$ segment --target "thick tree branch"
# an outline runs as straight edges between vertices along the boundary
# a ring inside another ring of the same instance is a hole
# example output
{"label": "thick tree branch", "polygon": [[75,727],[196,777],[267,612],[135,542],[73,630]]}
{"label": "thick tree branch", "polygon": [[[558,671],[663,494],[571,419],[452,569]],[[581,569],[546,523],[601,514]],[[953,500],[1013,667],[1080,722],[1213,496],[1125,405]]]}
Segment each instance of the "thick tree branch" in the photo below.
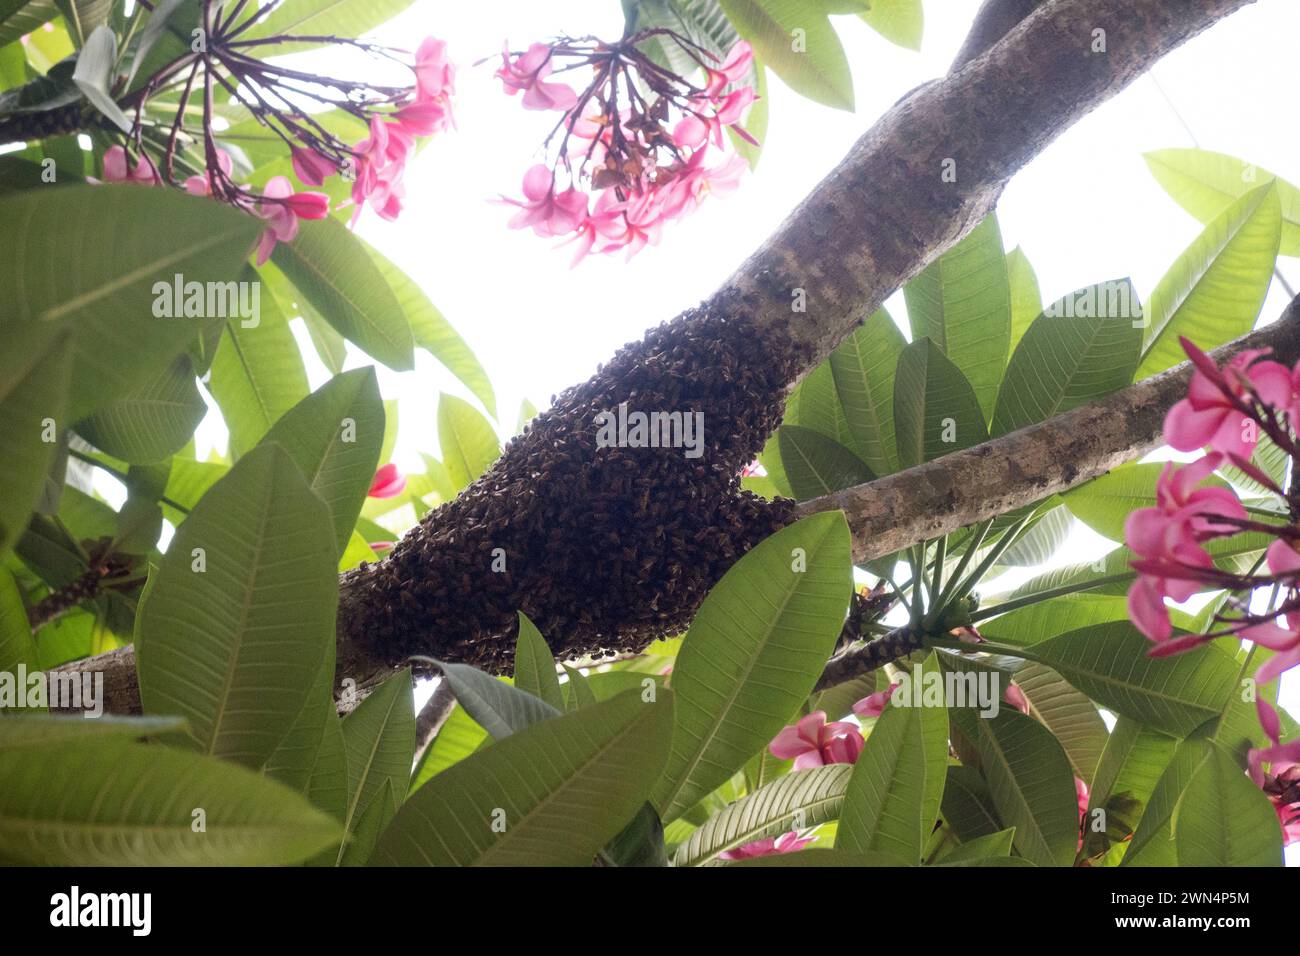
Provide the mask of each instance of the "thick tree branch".
{"label": "thick tree branch", "polygon": [[985,0],[977,14],[970,30],[949,71],[954,72],[984,53],[1049,0]]}
{"label": "thick tree branch", "polygon": [[[1070,126],[1133,81],[1163,55],[1243,5],[1248,0],[1202,0],[1177,4],[1160,0],[1055,0],[1044,4],[987,51],[938,82],[923,87],[888,111],[719,293],[764,327],[777,330],[809,349],[808,372],[889,296],[988,215],[1009,178]],[[796,290],[802,290],[806,314],[790,308]]]}
{"label": "thick tree branch", "polygon": [[[1098,403],[1084,406],[1018,431],[883,478],[800,504],[799,514],[843,509],[852,530],[854,560],[865,562],[1041,500],[1094,478],[1159,446],[1165,412],[1185,395],[1193,368],[1187,361],[1161,374],[1135,384]],[[1277,360],[1290,364],[1300,359],[1300,298],[1293,300],[1278,321],[1211,353],[1221,363],[1242,349],[1271,348]]]}

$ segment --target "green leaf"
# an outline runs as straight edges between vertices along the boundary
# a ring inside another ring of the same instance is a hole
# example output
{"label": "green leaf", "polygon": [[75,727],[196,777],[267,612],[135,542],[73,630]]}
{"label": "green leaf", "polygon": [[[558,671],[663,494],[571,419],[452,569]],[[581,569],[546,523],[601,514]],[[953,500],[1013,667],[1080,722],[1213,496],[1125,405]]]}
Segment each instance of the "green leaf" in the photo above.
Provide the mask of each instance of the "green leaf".
{"label": "green leaf", "polygon": [[1280,251],[1285,256],[1300,256],[1300,189],[1262,168],[1225,154],[1199,149],[1166,149],[1145,153],[1144,157],[1150,170],[1160,184],[1180,205],[1202,223],[1209,223],[1237,198],[1271,179],[1275,181],[1281,203],[1283,216]]}
{"label": "green leaf", "polygon": [[[347,37],[359,37],[393,18],[411,5],[411,0],[296,0],[280,5],[240,37],[249,39],[270,37],[285,34],[304,36],[333,35]],[[277,44],[272,48],[276,54],[307,49],[321,44],[308,40],[307,42]]]}
{"label": "green leaf", "polygon": [[[278,310],[273,297],[268,296],[256,324],[245,328],[245,321],[233,319],[226,322],[214,359],[208,386],[219,406],[229,429],[232,457],[237,457],[255,446],[281,417],[308,395],[310,390],[302,356],[285,316]],[[246,274],[254,283],[258,281],[250,268]]]}
{"label": "green leaf", "polygon": [[437,662],[445,678],[449,683],[458,703],[480,725],[498,741],[530,726],[558,715],[560,711],[535,696],[468,665],[446,662]]}
{"label": "green leaf", "polygon": [[1027,698],[1030,715],[1045,725],[1059,741],[1070,761],[1075,776],[1085,781],[1092,780],[1110,734],[1095,705],[1051,668],[1032,662],[1028,662],[1015,672],[1015,682]]}
{"label": "green leaf", "polygon": [[117,55],[117,44],[115,35],[109,26],[101,25],[94,29],[78,56],[73,81],[93,106],[124,133],[130,133],[134,124],[120,108],[112,96],[113,70]]}
{"label": "green leaf", "polygon": [[1121,862],[1120,866],[1178,866],[1177,852],[1173,840],[1172,821],[1178,801],[1186,790],[1194,774],[1209,757],[1213,746],[1201,731],[1181,741],[1157,782]]}
{"label": "green leaf", "polygon": [[1005,707],[993,718],[981,719],[974,710],[952,709],[952,720],[976,747],[993,806],[1006,825],[1015,828],[1014,845],[1019,854],[1038,866],[1070,866],[1074,860],[1079,832],[1077,799],[1069,760],[1051,732],[1036,721]]}
{"label": "green leaf", "polygon": [[1149,321],[1143,355],[1136,376],[1143,379],[1181,362],[1185,357],[1178,340],[1183,335],[1206,351],[1242,335],[1253,327],[1269,287],[1279,247],[1282,217],[1276,184],[1268,183],[1241,196],[1214,218],[1170,267],[1151,294],[1146,316]]}
{"label": "green leaf", "polygon": [[185,728],[184,720],[177,717],[143,717],[106,714],[94,719],[87,719],[79,715],[17,714],[6,716],[0,723],[0,751],[29,747],[42,748],[64,744],[88,744],[114,736],[135,740],[158,737]]}
{"label": "green leaf", "polygon": [[[408,782],[415,749],[416,721],[410,668],[406,668],[384,682],[342,721],[342,728],[348,772],[348,800],[344,823],[345,833],[353,840],[340,849],[338,856],[339,863],[349,851],[364,858],[380,833],[360,834],[361,822],[376,800],[386,800],[389,818],[398,810]],[[361,836],[369,836],[369,845],[362,845]]]}
{"label": "green leaf", "polygon": [[[1098,533],[1117,542],[1124,541],[1124,525],[1129,515],[1137,509],[1154,507],[1156,502],[1156,484],[1167,463],[1161,462],[1142,462],[1124,465],[1064,493],[1063,500],[1076,517]],[[1228,488],[1228,483],[1212,475],[1202,486]]]}
{"label": "green leaf", "polygon": [[351,838],[342,849],[338,857],[338,865],[343,866],[364,866],[378,839],[395,815],[398,802],[391,779],[386,779],[380,791],[365,809],[354,827]]}
{"label": "green leaf", "polygon": [[501,453],[497,436],[491,425],[473,406],[461,399],[444,393],[440,395],[438,409],[438,431],[443,460],[456,492],[461,491],[487,470]]}
{"label": "green leaf", "polygon": [[1043,311],[1041,295],[1035,271],[1022,250],[1018,245],[1006,255],[1006,259],[1011,297],[1011,324],[1010,347],[1013,352],[1030,325]]}
{"label": "green leaf", "polygon": [[[1116,721],[1091,781],[1084,854],[1092,856],[1125,839],[1133,833],[1161,776],[1173,757],[1178,744],[1177,739],[1146,727],[1136,720],[1121,715]],[[1096,835],[1091,828],[1095,810],[1105,808],[1105,832]]]}
{"label": "green leaf", "polygon": [[62,335],[44,340],[35,348],[19,348],[10,339],[5,356],[0,356],[0,421],[5,422],[0,434],[0,485],[5,491],[0,497],[0,555],[10,549],[21,535],[38,500],[59,446],[57,438],[65,426],[73,361],[71,336]]}
{"label": "green leaf", "polygon": [[601,859],[609,865],[624,867],[661,867],[668,866],[664,828],[652,805],[646,803],[629,825],[608,843],[601,851]]}
{"label": "green leaf", "polygon": [[1035,567],[1049,561],[1066,541],[1073,529],[1074,519],[1068,508],[1062,505],[1046,508],[1019,536],[1013,544],[1006,549],[998,560],[999,565],[1015,567]]}
{"label": "green leaf", "polygon": [[939,863],[943,865],[952,865],[960,863],[977,864],[990,858],[1009,857],[1012,849],[1015,832],[1014,827],[985,835],[963,843],[951,852],[942,857]]}
{"label": "green leaf", "polygon": [[[47,74],[35,76],[18,86],[0,93],[0,114],[38,113],[63,107],[80,100],[82,95],[73,78],[75,58],[54,63]],[[34,188],[39,185],[44,185],[43,168],[35,163],[43,157],[42,151],[30,147],[20,153],[7,157],[6,180],[10,188]],[[25,159],[32,161],[26,163],[27,168],[16,166]]]}
{"label": "green leaf", "polygon": [[162,36],[171,18],[187,0],[162,0],[155,5],[135,46],[132,58],[132,64],[126,80],[126,88],[131,88],[139,68],[147,59],[151,50]]}
{"label": "green leaf", "polygon": [[35,671],[38,667],[37,650],[23,597],[13,574],[6,568],[0,566],[0,673],[15,674],[20,664]]}
{"label": "green leaf", "polygon": [[331,648],[322,661],[307,699],[288,731],[263,766],[263,773],[299,792],[310,794],[312,782],[323,761],[337,763],[329,771],[338,773],[340,797],[335,801],[318,803],[314,796],[312,801],[342,821],[347,798],[346,785],[346,764],[341,739],[328,741],[332,745],[337,744],[337,754],[321,753],[326,746],[326,737],[338,732],[339,719],[333,692],[336,664],[336,653]]}
{"label": "green leaf", "polygon": [[1071,631],[1033,645],[1035,658],[1057,670],[1072,685],[1107,708],[1175,736],[1183,736],[1222,711],[1236,683],[1237,665],[1231,654],[1216,644],[1208,644],[1181,654],[1157,659],[1147,656],[1152,644],[1125,621],[1116,621]]}
{"label": "green leaf", "polygon": [[857,448],[869,469],[876,475],[886,475],[896,470],[898,465],[893,411],[895,372],[899,359],[907,343],[898,327],[884,309],[878,309],[831,353],[830,362],[834,382],[848,427],[856,441]]}
{"label": "green leaf", "polygon": [[401,371],[414,369],[412,332],[402,306],[385,276],[376,265],[366,249],[347,227],[331,218],[310,222],[304,222],[297,237],[291,243],[278,243],[271,259],[316,311],[343,336],[373,357],[393,369]]}
{"label": "green leaf", "polygon": [[836,386],[829,359],[820,364],[801,381],[788,398],[785,423],[808,428],[857,452],[856,440],[849,426]]}
{"label": "green leaf", "polygon": [[521,403],[516,423],[515,433],[518,434],[522,433],[527,425],[538,415],[538,409],[528,398],[524,398]]}
{"label": "green leaf", "polygon": [[495,418],[497,413],[493,388],[489,378],[470,348],[417,284],[404,272],[364,240],[358,238],[358,242],[364,247],[375,265],[388,283],[408,322],[415,346],[424,349],[457,377]]}
{"label": "green leaf", "polygon": [[1008,269],[996,216],[992,214],[903,288],[914,342],[929,337],[967,378],[977,397],[986,421],[991,417],[1009,351],[1011,328],[1011,296]]}
{"label": "green leaf", "polygon": [[0,20],[0,46],[4,46],[36,30],[44,24],[59,16],[59,12],[53,0],[11,0],[5,5],[7,13]]}
{"label": "green leaf", "polygon": [[[143,88],[147,81],[161,69],[192,52],[193,30],[201,26],[202,0],[180,0],[173,11],[156,26],[157,34],[152,36],[146,48],[145,41],[149,24],[132,45],[136,47],[125,92],[131,92]],[[156,4],[155,9],[159,9],[164,5]]]}
{"label": "green leaf", "polygon": [[900,357],[895,380],[894,412],[899,463],[902,468],[912,467],[987,440],[984,418],[974,390],[962,373],[930,339],[922,338],[908,345]]}
{"label": "green leaf", "polygon": [[807,829],[838,818],[854,767],[846,764],[832,764],[782,776],[732,804],[713,816],[678,846],[673,862],[675,866],[700,866],[715,860],[721,853],[767,837],[776,836],[794,829]]}
{"label": "green leaf", "polygon": [[[66,329],[75,330],[71,420],[82,420],[97,407],[137,386],[146,375],[179,353],[198,336],[204,320],[155,316],[154,309],[171,302],[170,293],[160,297],[154,286],[170,291],[173,274],[182,274],[186,282],[227,281],[236,278],[259,233],[259,221],[219,203],[169,190],[74,185],[52,190],[29,190],[0,198],[0,219],[24,238],[13,253],[0,259],[0,288],[22,290],[0,317],[0,334],[8,341],[30,333],[51,341]],[[112,240],[87,245],[86,236],[105,236]],[[68,249],[80,250],[70,259]]]}
{"label": "green leaf", "polygon": [[1010,360],[998,394],[991,432],[996,437],[1095,401],[1131,383],[1141,350],[1142,331],[1129,310],[1138,300],[1128,279],[1083,288],[1052,305],[1029,326]]}
{"label": "green leaf", "polygon": [[821,5],[815,0],[719,0],[720,5],[741,37],[750,41],[758,57],[780,77],[796,93],[828,106],[853,111],[854,96],[849,64],[837,35]]}
{"label": "green leaf", "polygon": [[[309,805],[303,797],[246,769],[219,760],[162,746],[134,744],[122,738],[101,736],[96,740],[0,750],[0,847],[0,858],[11,864],[81,866],[288,865],[300,862],[339,837],[338,824]],[[195,807],[203,810],[204,829],[195,828]]]}
{"label": "green leaf", "polygon": [[965,844],[1002,831],[1003,826],[994,807],[988,785],[976,769],[968,766],[949,766],[941,805],[942,815],[957,835]]}
{"label": "green leaf", "polygon": [[576,711],[597,701],[588,679],[579,669],[563,664],[562,666],[568,679],[564,686],[564,691],[566,695],[566,710],[571,711]]}
{"label": "green leaf", "polygon": [[456,706],[425,753],[413,777],[409,792],[413,793],[438,774],[476,752],[491,741],[487,732],[470,717],[463,707]]}
{"label": "green leaf", "polygon": [[[323,733],[305,793],[314,805],[326,811],[341,822],[344,818],[349,797],[349,782],[345,743],[342,730],[342,724],[334,710],[332,695],[330,701],[330,710],[322,724]],[[336,859],[332,845],[319,862],[332,864]]]}
{"label": "green leaf", "polygon": [[[246,156],[253,169],[259,172],[266,166],[284,159],[286,152],[284,141],[278,133],[245,111],[243,119],[232,123],[227,129],[216,132],[216,137],[219,143],[234,147]],[[366,136],[368,131],[367,122],[337,107],[310,113],[313,127],[319,126],[344,142],[355,142]]]}
{"label": "green leaf", "polygon": [[339,552],[347,546],[377,466],[385,425],[384,409],[373,367],[348,371],[336,376],[285,413],[262,440],[264,444],[275,443],[282,446],[329,509]]}
{"label": "green leaf", "polygon": [[92,416],[76,425],[77,432],[101,450],[124,461],[135,463],[157,462],[170,457],[184,447],[207,412],[207,406],[197,387],[194,367],[189,356],[182,353],[157,372],[103,406]]}
{"label": "green leaf", "polygon": [[891,42],[908,49],[920,51],[921,47],[924,23],[922,0],[871,0],[869,11],[860,14],[861,18],[882,36]]}
{"label": "green leaf", "polygon": [[[916,866],[921,862],[924,848],[939,814],[946,774],[948,750],[948,713],[945,707],[903,706],[891,699],[874,726],[857,761],[842,811],[835,844],[837,850],[887,853]],[[919,664],[911,674],[913,681],[925,672],[937,673],[937,663],[931,654],[923,670]]]}
{"label": "green leaf", "polygon": [[646,703],[633,691],[573,713],[533,725],[437,774],[409,798],[381,838],[370,863],[380,865],[498,865],[583,866],[639,812],[667,757],[672,723],[672,696],[664,692],[655,703]]}
{"label": "green leaf", "polygon": [[152,591],[138,613],[136,649],[141,695],[146,713],[178,713],[189,720],[190,743],[204,752],[260,768],[271,755],[306,702],[322,663],[334,645],[337,598],[336,546],[327,508],[309,487],[291,458],[277,445],[256,447],[206,494],[177,532],[151,581]]}
{"label": "green leaf", "polygon": [[[1137,574],[1130,564],[1138,557],[1126,547],[1119,547],[1095,561],[1067,565],[1044,573],[1018,586],[1008,595],[1007,599],[1021,599],[1061,587],[1093,584],[1086,597],[1101,595],[1125,595]],[[1225,567],[1236,568],[1235,563],[1244,557],[1262,552],[1272,539],[1262,534],[1251,532],[1205,543],[1205,549],[1216,562]]]}
{"label": "green leaf", "polygon": [[1211,745],[1207,757],[1193,774],[1175,809],[1171,822],[1178,865],[1184,867],[1283,866],[1283,840],[1277,814],[1267,796],[1251,782],[1234,759],[1221,747]]}
{"label": "green leaf", "polygon": [[114,0],[55,0],[64,21],[64,26],[78,47],[82,47],[98,28],[107,23],[113,12]]}
{"label": "green leaf", "polygon": [[678,703],[671,759],[651,798],[665,822],[675,819],[731,776],[748,758],[761,751],[807,698],[838,639],[852,587],[847,525],[841,512],[830,512],[809,516],[767,538],[732,567],[707,595],[684,641],[671,678]]}
{"label": "green leaf", "polygon": [[556,669],[556,663],[547,643],[537,628],[524,612],[519,611],[519,633],[516,650],[514,668],[515,687],[540,699],[559,712],[564,711],[564,699]]}
{"label": "green leaf", "polygon": [[796,500],[806,500],[870,481],[875,477],[865,463],[848,448],[810,429],[794,425],[784,425],[778,431],[780,454],[786,477]]}

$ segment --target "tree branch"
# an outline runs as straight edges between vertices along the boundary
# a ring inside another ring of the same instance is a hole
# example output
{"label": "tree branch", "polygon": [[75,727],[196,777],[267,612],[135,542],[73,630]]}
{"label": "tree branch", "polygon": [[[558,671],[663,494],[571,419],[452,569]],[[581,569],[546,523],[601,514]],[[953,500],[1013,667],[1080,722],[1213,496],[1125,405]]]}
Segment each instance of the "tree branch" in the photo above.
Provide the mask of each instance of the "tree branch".
{"label": "tree branch", "polygon": [[[1193,368],[1187,361],[1165,372],[1135,384],[1095,404],[1084,406],[1018,431],[871,482],[801,503],[798,514],[843,509],[852,530],[854,560],[862,563],[1038,501],[1092,479],[1159,446],[1165,412],[1185,395]],[[1271,348],[1276,359],[1289,365],[1300,359],[1300,300],[1294,299],[1276,322],[1210,353],[1221,364],[1242,349]]]}
{"label": "tree branch", "polygon": [[1026,19],[1049,0],[985,0],[977,14],[970,30],[949,71],[954,72],[984,53],[1004,37],[1022,21]]}
{"label": "tree branch", "polygon": [[[747,261],[715,298],[733,300],[762,327],[778,330],[810,350],[804,371],[810,371],[888,297],[988,215],[1010,177],[1074,123],[1129,84],[1166,53],[1245,4],[1246,0],[1201,0],[1195,3],[1170,3],[1159,0],[1055,0],[1043,4],[988,50],[936,83],[921,88],[887,112],[763,246]],[[791,310],[793,290],[802,290],[806,313]]]}

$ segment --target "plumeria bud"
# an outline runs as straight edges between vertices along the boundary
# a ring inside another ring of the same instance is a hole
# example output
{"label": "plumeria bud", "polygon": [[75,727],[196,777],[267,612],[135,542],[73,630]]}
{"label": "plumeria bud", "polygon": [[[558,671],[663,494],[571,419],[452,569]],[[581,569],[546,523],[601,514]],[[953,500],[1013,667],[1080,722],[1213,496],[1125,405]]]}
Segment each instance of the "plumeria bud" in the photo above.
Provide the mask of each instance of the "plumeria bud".
{"label": "plumeria bud", "polygon": [[285,199],[285,203],[294,214],[303,219],[316,220],[325,218],[329,213],[329,198],[326,194],[317,192],[296,192]]}
{"label": "plumeria bud", "polygon": [[901,685],[895,681],[884,691],[874,693],[858,701],[852,705],[852,712],[861,719],[879,717],[884,711],[885,707],[895,691]]}

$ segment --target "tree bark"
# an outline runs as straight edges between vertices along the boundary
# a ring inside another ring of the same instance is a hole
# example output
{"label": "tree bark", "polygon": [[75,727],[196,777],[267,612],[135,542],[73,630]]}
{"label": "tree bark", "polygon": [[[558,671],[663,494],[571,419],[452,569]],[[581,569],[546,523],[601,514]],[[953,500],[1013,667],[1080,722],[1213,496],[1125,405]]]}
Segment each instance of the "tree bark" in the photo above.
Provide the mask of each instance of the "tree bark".
{"label": "tree bark", "polygon": [[[1099,401],[922,465],[799,504],[798,515],[843,509],[851,529],[854,561],[862,563],[1016,509],[1077,486],[1159,446],[1165,412],[1185,395],[1194,368],[1186,362]],[[1210,353],[1220,365],[1242,349],[1271,349],[1275,359],[1289,365],[1300,359],[1300,301],[1299,297],[1290,303],[1278,321]]]}
{"label": "tree bark", "polygon": [[[940,81],[921,87],[885,114],[761,248],[745,262],[714,299],[733,299],[761,326],[782,331],[793,342],[809,347],[808,372],[888,297],[992,212],[1007,180],[1065,130],[1148,69],[1160,57],[1244,4],[1244,0],[1199,0],[1193,4],[1151,0],[1055,0],[1039,7],[994,45]],[[807,312],[791,310],[796,291]]]}
{"label": "tree bark", "polygon": [[[427,516],[379,566],[345,576],[341,584],[338,673],[362,681],[399,663],[421,641],[434,644],[439,657],[507,667],[513,640],[501,623],[519,607],[576,625],[544,631],[558,656],[644,641],[655,625],[680,626],[731,561],[790,515],[789,502],[760,507],[737,491],[733,477],[771,427],[772,375],[787,386],[812,369],[891,293],[957,241],[991,211],[1006,181],[1067,127],[1125,86],[1167,52],[1251,0],[1213,0],[1172,4],[1156,0],[1049,0],[979,56],[981,45],[1003,34],[1015,4],[990,2],[980,13],[981,38],[969,41],[953,74],[918,89],[887,112],[776,232],[709,301],[627,350],[590,382],[570,391],[463,496]],[[665,409],[704,402],[715,429],[708,462],[687,467],[661,456],[648,460],[670,484],[643,486],[579,444],[592,410],[649,395],[661,398],[666,386],[673,394]],[[648,556],[607,541],[611,569],[570,564],[543,581],[558,594],[533,596],[529,580],[511,582],[485,573],[472,580],[465,563],[505,534],[534,575],[565,552],[553,546],[559,517],[571,517],[584,552],[597,544],[594,532],[620,528],[660,547]],[[625,613],[642,615],[628,625],[609,610],[603,619],[588,608],[631,580],[648,598]],[[1121,426],[1109,432],[1119,446],[1090,448],[1102,464],[1069,466],[1095,474],[1137,452]],[[572,468],[538,491],[536,467],[548,465],[548,441],[573,459]],[[71,669],[133,668],[130,651],[67,666]],[[925,466],[927,508],[943,486],[943,462]],[[902,514],[920,511],[906,504],[907,473],[891,478]],[[138,691],[122,690],[124,707],[109,699],[113,711],[138,709]],[[657,592],[635,563],[645,560],[666,586]],[[863,522],[879,522],[868,502],[852,501]],[[1028,479],[1044,495],[1064,476]],[[1171,386],[1147,399],[1151,409],[1176,391]],[[512,515],[493,510],[495,502],[517,499]],[[719,328],[733,340],[720,350],[711,344]],[[105,684],[133,688],[133,672]],[[1016,465],[989,468],[1003,482]],[[735,397],[738,382],[752,392],[743,402]],[[692,569],[692,554],[708,565],[702,574]],[[791,308],[797,295],[808,305],[805,313]],[[913,532],[934,527],[914,517]],[[949,508],[954,519],[969,503]],[[699,529],[683,519],[708,521]]]}

